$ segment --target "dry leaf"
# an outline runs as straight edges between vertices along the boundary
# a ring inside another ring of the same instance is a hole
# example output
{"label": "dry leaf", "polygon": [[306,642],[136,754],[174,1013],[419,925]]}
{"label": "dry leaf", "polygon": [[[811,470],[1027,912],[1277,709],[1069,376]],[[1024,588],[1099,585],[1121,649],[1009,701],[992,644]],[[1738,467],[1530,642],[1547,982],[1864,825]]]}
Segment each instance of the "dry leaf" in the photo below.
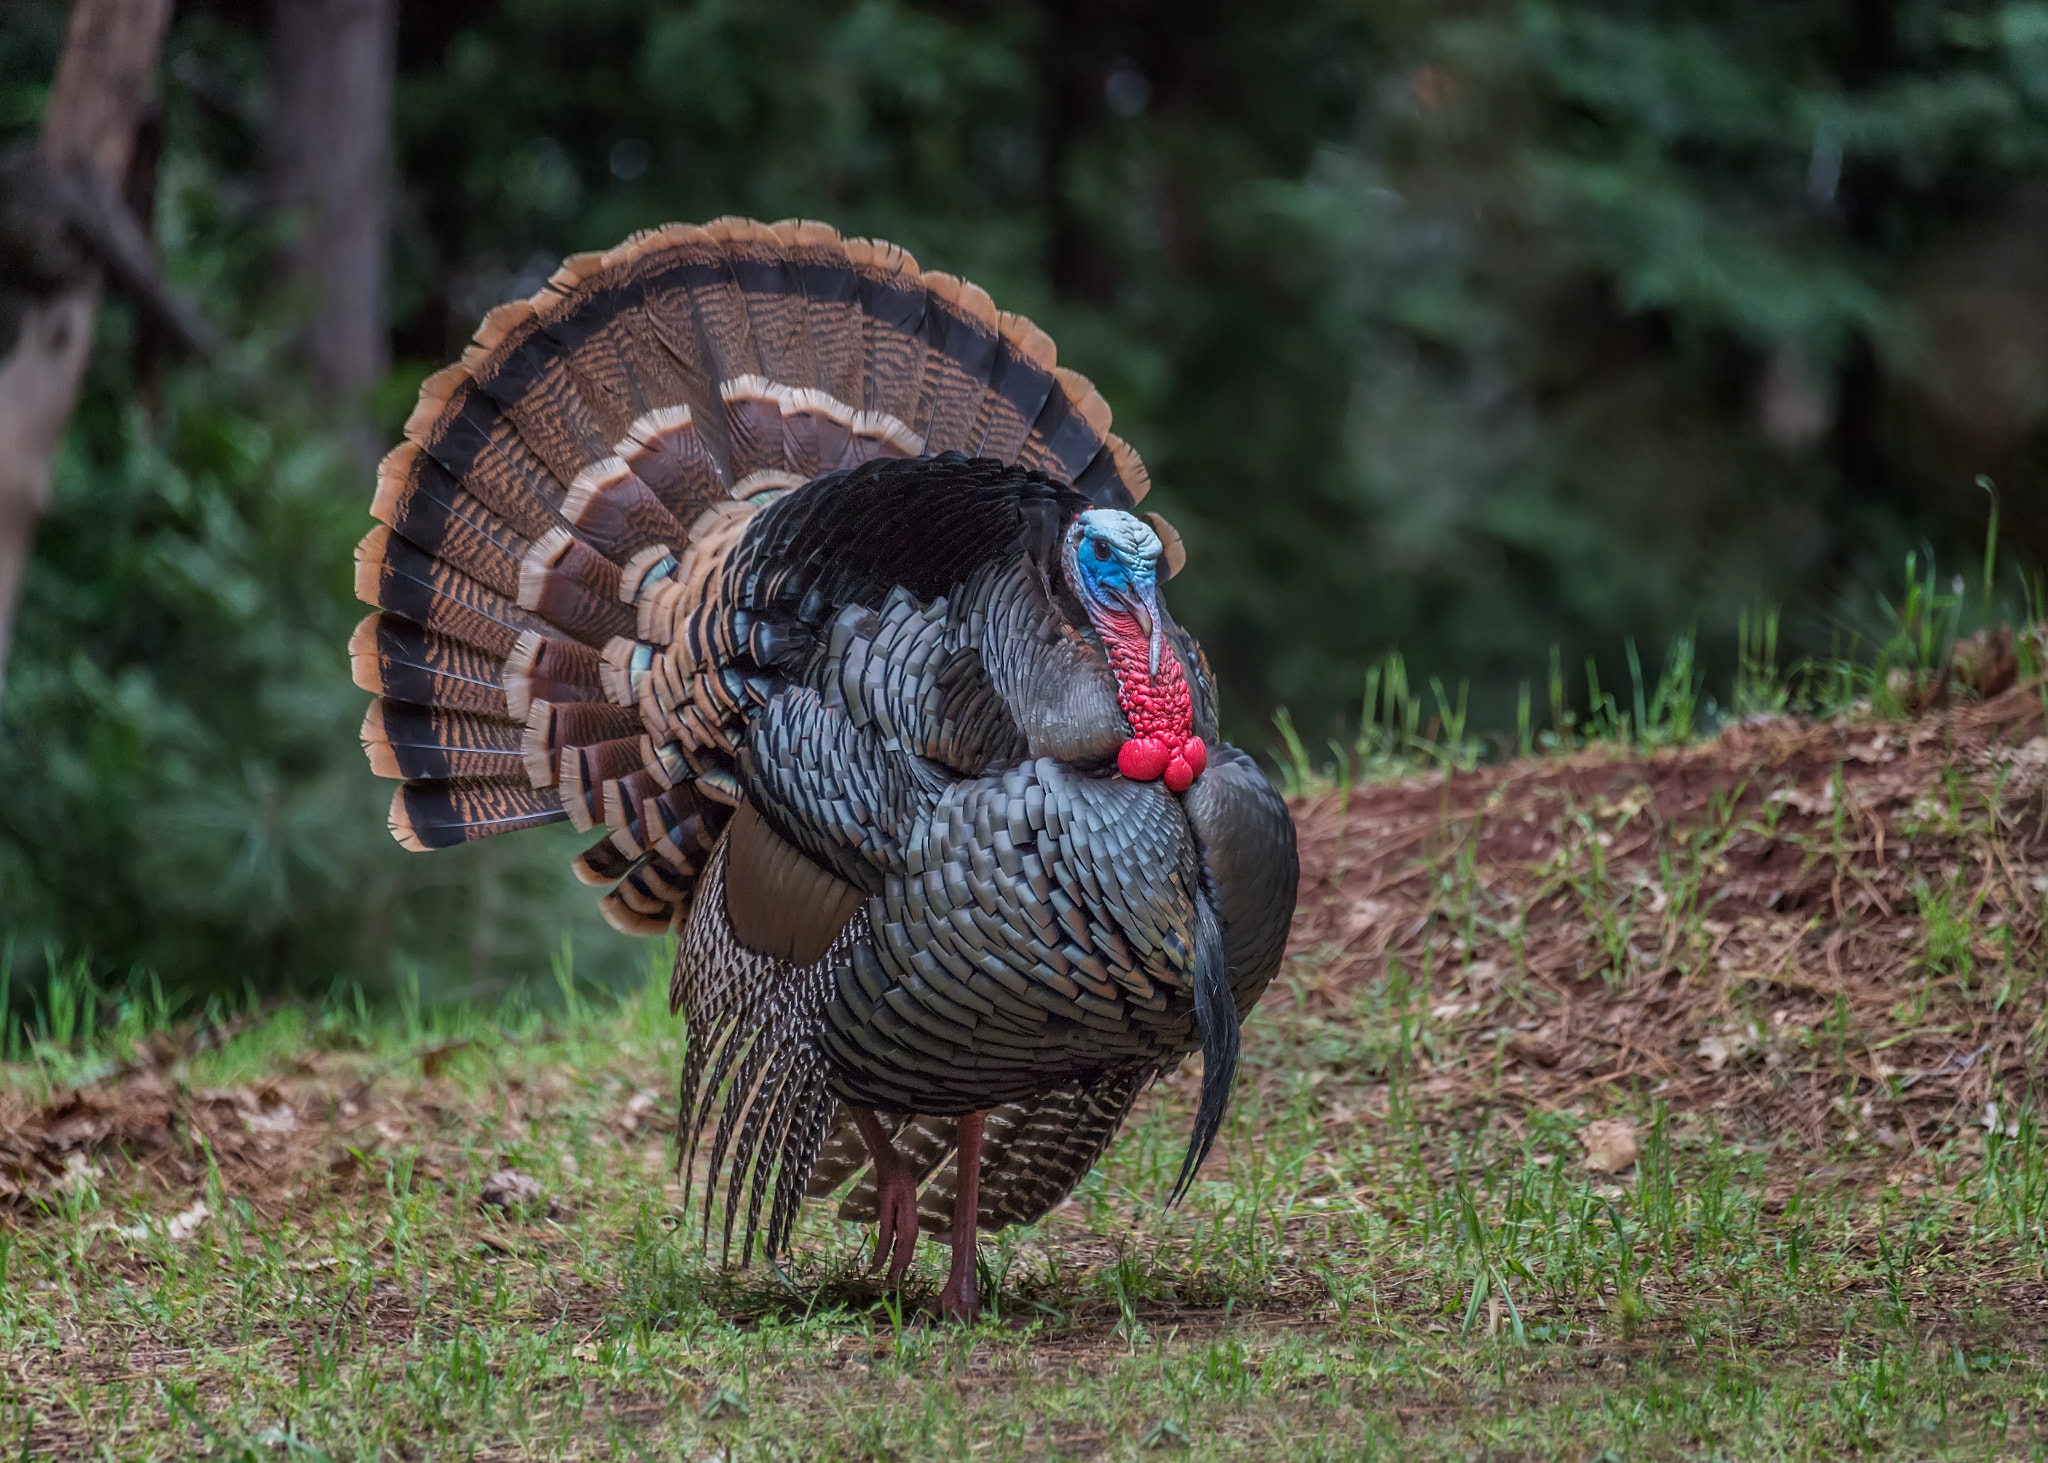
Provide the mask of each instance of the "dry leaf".
{"label": "dry leaf", "polygon": [[[162,1228],[163,1235],[172,1243],[181,1243],[191,1238],[211,1215],[209,1207],[203,1200],[194,1202],[190,1207],[171,1218]],[[150,1238],[156,1227],[153,1221],[145,1220],[134,1225],[117,1228],[114,1232],[126,1240],[141,1241]]]}
{"label": "dry leaf", "polygon": [[1618,1174],[1633,1166],[1637,1159],[1639,1149],[1635,1130],[1632,1124],[1622,1119],[1603,1119],[1588,1124],[1578,1135],[1588,1151],[1584,1166],[1592,1172]]}
{"label": "dry leaf", "polygon": [[515,1170],[508,1169],[495,1172],[486,1179],[479,1196],[479,1206],[498,1208],[515,1217],[527,1217],[543,1211],[548,1207],[548,1193],[536,1179]]}
{"label": "dry leaf", "polygon": [[618,1128],[628,1137],[635,1135],[652,1119],[660,1105],[659,1100],[652,1094],[642,1091],[633,1096],[615,1121]]}
{"label": "dry leaf", "polygon": [[1709,1072],[1719,1072],[1731,1060],[1742,1056],[1755,1049],[1758,1043],[1757,1033],[1753,1030],[1701,1039],[1695,1054]]}
{"label": "dry leaf", "polygon": [[419,1054],[423,1077],[430,1080],[442,1075],[454,1055],[470,1046],[472,1041],[465,1037],[451,1040],[423,1049]]}
{"label": "dry leaf", "polygon": [[271,1105],[243,1111],[242,1118],[244,1125],[251,1133],[284,1134],[297,1131],[298,1123],[295,1111],[289,1103],[281,1099]]}
{"label": "dry leaf", "polygon": [[1509,1053],[1525,1063],[1544,1068],[1555,1068],[1560,1060],[1560,1054],[1552,1044],[1531,1033],[1517,1033],[1507,1041],[1506,1048]]}

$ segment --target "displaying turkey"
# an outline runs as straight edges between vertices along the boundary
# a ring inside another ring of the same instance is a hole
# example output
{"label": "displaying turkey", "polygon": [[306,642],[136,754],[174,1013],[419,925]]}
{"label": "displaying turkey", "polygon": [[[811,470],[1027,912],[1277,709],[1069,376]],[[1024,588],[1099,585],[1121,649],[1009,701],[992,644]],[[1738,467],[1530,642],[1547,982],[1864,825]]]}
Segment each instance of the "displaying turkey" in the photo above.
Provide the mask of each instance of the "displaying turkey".
{"label": "displaying turkey", "polygon": [[357,683],[376,694],[361,732],[374,771],[400,779],[390,829],[407,848],[428,849],[563,820],[601,836],[574,864],[620,930],[680,934],[671,1001],[688,1022],[680,1126],[685,1182],[708,1129],[706,1236],[721,1195],[728,1254],[743,1202],[742,1255],[785,1250],[801,1199],[851,1186],[839,1213],[879,1224],[875,1260],[900,1284],[921,1226],[954,1246],[943,1311],[976,1312],[975,1233],[1036,1220],[1068,1194],[1113,1137],[1145,1085],[1202,1051],[1200,1110],[1174,1195],[1184,1192],[1218,1131],[1236,1062],[1239,1024],[1278,969],[1298,882],[1291,820],[1252,758],[1218,741],[1211,673],[1156,591],[1184,556],[1164,520],[1134,516],[1148,477],[1088,381],[1056,365],[1051,340],[972,285],[816,223],[730,220],[642,233],[609,253],[570,258],[538,296],[491,312],[461,362],[432,377],[377,482],[374,528],[357,549],[357,594],[376,607],[350,642]]}

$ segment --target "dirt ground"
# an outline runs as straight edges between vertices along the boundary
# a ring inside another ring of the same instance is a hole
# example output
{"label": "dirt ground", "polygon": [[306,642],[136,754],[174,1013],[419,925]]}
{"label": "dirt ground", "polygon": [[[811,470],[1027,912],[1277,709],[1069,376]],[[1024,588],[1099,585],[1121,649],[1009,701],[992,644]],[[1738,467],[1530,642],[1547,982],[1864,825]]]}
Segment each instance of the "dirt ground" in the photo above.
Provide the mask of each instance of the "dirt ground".
{"label": "dirt ground", "polygon": [[[1636,755],[1614,747],[1323,793],[1296,801],[1303,875],[1290,952],[1293,987],[1324,1020],[1350,1019],[1362,992],[1396,970],[1412,989],[1427,1055],[1404,1074],[1409,1092],[1451,1120],[1473,1104],[1580,1111],[1643,1095],[1729,1131],[1802,1136],[1816,1152],[1846,1134],[1874,1140],[1873,1174],[1983,1120],[1992,1103],[2027,1098],[2040,1073],[2044,895],[2048,895],[2047,745],[2041,692],[2032,687],[1913,722],[1760,720],[1697,745]],[[213,1162],[229,1192],[275,1204],[353,1180],[367,1154],[456,1120],[425,1087],[467,1044],[428,1045],[382,1063],[312,1044],[252,1085],[192,1090],[181,1078],[194,1049],[234,1033],[186,1030],[152,1035],[98,1080],[33,1101],[31,1086],[0,1087],[0,1206],[25,1217],[84,1164],[168,1196],[190,1193]],[[620,1093],[613,1121],[628,1134],[673,1122],[659,1084]],[[549,1095],[513,1079],[510,1099],[544,1111]]]}

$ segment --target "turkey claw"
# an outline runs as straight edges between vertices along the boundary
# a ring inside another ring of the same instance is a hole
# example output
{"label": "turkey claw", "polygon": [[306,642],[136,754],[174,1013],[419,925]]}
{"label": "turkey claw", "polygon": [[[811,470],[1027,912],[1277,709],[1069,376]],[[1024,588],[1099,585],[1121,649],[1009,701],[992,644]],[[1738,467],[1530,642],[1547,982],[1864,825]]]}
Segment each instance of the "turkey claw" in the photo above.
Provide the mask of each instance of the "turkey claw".
{"label": "turkey claw", "polygon": [[916,1190],[914,1184],[906,1178],[882,1182],[878,1187],[878,1228],[876,1245],[869,1268],[870,1273],[881,1270],[888,1261],[888,1285],[893,1289],[900,1287],[911,1263],[919,1231]]}

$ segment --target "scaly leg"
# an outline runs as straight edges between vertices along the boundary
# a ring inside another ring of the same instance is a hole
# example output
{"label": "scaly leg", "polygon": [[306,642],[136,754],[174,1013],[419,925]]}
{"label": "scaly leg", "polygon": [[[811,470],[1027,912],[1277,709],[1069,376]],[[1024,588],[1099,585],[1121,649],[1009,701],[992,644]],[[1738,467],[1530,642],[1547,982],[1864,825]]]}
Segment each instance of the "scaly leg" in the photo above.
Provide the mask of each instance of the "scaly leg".
{"label": "scaly leg", "polygon": [[938,1301],[941,1314],[950,1319],[971,1323],[979,1313],[977,1271],[978,1196],[985,1112],[975,1112],[958,1118],[957,1141],[957,1184],[953,1223],[948,1239],[954,1250],[949,1275]]}
{"label": "scaly leg", "polygon": [[916,1183],[909,1166],[893,1145],[873,1111],[849,1105],[875,1171],[878,1196],[878,1238],[870,1269],[878,1270],[894,1250],[887,1277],[890,1288],[899,1288],[911,1262],[919,1232]]}

